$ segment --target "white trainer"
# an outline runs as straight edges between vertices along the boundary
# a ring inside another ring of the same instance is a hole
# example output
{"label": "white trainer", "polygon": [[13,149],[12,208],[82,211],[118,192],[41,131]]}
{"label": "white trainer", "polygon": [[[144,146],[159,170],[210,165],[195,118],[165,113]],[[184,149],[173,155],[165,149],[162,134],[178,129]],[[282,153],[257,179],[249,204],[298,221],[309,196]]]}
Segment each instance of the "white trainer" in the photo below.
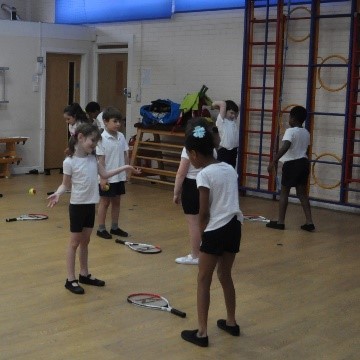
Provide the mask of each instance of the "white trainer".
{"label": "white trainer", "polygon": [[193,258],[191,254],[188,255],[183,257],[176,258],[175,261],[175,262],[179,264],[192,265],[198,265],[199,261],[199,258]]}

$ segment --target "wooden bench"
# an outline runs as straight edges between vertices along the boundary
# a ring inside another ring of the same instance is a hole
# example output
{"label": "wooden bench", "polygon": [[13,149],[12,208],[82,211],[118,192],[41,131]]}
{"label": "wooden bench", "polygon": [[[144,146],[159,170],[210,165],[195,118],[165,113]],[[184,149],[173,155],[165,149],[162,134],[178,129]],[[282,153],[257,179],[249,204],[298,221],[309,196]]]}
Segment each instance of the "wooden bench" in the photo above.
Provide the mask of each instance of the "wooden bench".
{"label": "wooden bench", "polygon": [[[134,166],[139,168],[143,171],[141,175],[131,175],[131,180],[138,180],[167,185],[174,185],[177,169],[179,165],[181,157],[180,157],[183,147],[183,143],[185,135],[184,132],[177,132],[148,128],[138,128],[130,163]],[[144,134],[148,134],[153,135],[153,140],[144,141],[143,138]]]}
{"label": "wooden bench", "polygon": [[20,161],[23,159],[19,157],[2,157],[4,158],[0,158],[0,177],[5,177],[7,178],[11,176],[10,165],[14,164],[19,165]]}
{"label": "wooden bench", "polygon": [[26,137],[10,137],[8,138],[0,138],[0,143],[6,144],[6,148],[4,152],[0,152],[0,177],[4,177],[9,178],[11,175],[11,165],[16,164],[18,165],[23,158],[17,156],[16,151],[16,144],[20,143],[25,144],[28,138]]}

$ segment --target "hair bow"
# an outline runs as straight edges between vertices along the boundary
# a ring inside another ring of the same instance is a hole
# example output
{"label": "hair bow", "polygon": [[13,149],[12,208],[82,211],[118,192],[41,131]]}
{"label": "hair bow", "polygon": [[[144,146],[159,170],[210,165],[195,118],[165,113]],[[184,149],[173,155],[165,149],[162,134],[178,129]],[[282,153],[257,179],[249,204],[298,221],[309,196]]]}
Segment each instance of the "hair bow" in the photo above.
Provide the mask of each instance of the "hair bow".
{"label": "hair bow", "polygon": [[196,126],[193,131],[193,136],[197,138],[202,138],[204,137],[206,132],[204,127],[200,126]]}

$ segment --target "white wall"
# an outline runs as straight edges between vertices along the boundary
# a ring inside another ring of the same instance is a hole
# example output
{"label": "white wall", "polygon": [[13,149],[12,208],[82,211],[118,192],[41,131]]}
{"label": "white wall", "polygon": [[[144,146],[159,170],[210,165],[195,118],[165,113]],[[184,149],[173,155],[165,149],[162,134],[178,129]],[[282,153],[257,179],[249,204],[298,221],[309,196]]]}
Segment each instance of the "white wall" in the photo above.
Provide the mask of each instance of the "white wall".
{"label": "white wall", "polygon": [[[94,36],[90,28],[75,26],[69,26],[2,20],[0,24],[0,66],[11,68],[5,73],[6,87],[6,99],[10,102],[6,104],[0,104],[0,136],[26,136],[30,138],[24,146],[18,145],[18,153],[23,159],[19,166],[13,166],[13,173],[25,173],[32,169],[42,170],[44,157],[45,89],[46,71],[39,78],[38,84],[35,80],[36,70],[36,60],[38,56],[46,57],[46,52],[57,52],[80,53],[84,54],[84,70],[82,78],[83,91],[80,98],[84,103],[88,97],[88,88],[89,70],[92,66],[91,58]],[[33,85],[39,85],[39,91],[34,92]],[[59,121],[63,121],[62,114],[59,114]]]}
{"label": "white wall", "polygon": [[[115,42],[126,34],[134,36],[134,59],[131,63],[132,77],[130,86],[134,93],[141,91],[141,102],[136,102],[134,95],[132,102],[132,124],[138,120],[140,106],[148,103],[159,98],[168,98],[180,103],[187,93],[199,91],[203,83],[209,87],[207,94],[214,99],[232,99],[238,103],[240,102],[241,85],[243,30],[243,10],[212,13],[175,14],[171,20],[164,20],[160,21],[97,26],[98,42]],[[150,75],[150,83],[141,85],[141,68],[145,69]]]}

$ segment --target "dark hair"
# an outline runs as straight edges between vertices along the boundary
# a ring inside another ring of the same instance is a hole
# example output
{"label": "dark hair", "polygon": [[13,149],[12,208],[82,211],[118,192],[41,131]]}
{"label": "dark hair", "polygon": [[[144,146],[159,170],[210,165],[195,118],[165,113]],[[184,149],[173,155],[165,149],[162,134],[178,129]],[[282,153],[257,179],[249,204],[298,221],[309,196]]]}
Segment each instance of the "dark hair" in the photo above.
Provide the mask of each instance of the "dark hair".
{"label": "dark hair", "polygon": [[117,108],[113,107],[108,107],[104,109],[103,114],[103,120],[107,121],[111,119],[122,119],[122,115],[120,111]]}
{"label": "dark hair", "polygon": [[88,103],[85,108],[86,113],[93,113],[99,111],[100,113],[100,105],[96,102],[92,101]]}
{"label": "dark hair", "polygon": [[99,129],[96,125],[94,125],[87,123],[83,123],[78,125],[76,129],[75,134],[71,136],[69,140],[68,147],[65,151],[66,155],[72,157],[75,152],[75,145],[77,144],[78,140],[78,135],[81,134],[85,137],[90,137],[88,136],[94,135],[95,137],[98,142],[101,138],[101,133]]}
{"label": "dark hair", "polygon": [[227,100],[225,101],[226,105],[226,111],[227,111],[231,110],[237,113],[239,112],[239,108],[237,104],[233,101],[231,100]]}
{"label": "dark hair", "polygon": [[77,122],[88,122],[88,119],[86,114],[78,103],[73,103],[73,104],[66,106],[64,110],[64,115],[65,113],[68,114],[70,116],[74,117]]}
{"label": "dark hair", "polygon": [[189,151],[194,150],[205,156],[212,156],[214,148],[214,139],[213,134],[210,129],[208,121],[204,118],[195,118],[192,123],[192,127],[188,129],[186,133],[185,144],[185,148]]}
{"label": "dark hair", "polygon": [[307,112],[305,108],[301,106],[296,106],[292,108],[290,112],[290,117],[291,117],[297,122],[303,124],[307,117]]}

